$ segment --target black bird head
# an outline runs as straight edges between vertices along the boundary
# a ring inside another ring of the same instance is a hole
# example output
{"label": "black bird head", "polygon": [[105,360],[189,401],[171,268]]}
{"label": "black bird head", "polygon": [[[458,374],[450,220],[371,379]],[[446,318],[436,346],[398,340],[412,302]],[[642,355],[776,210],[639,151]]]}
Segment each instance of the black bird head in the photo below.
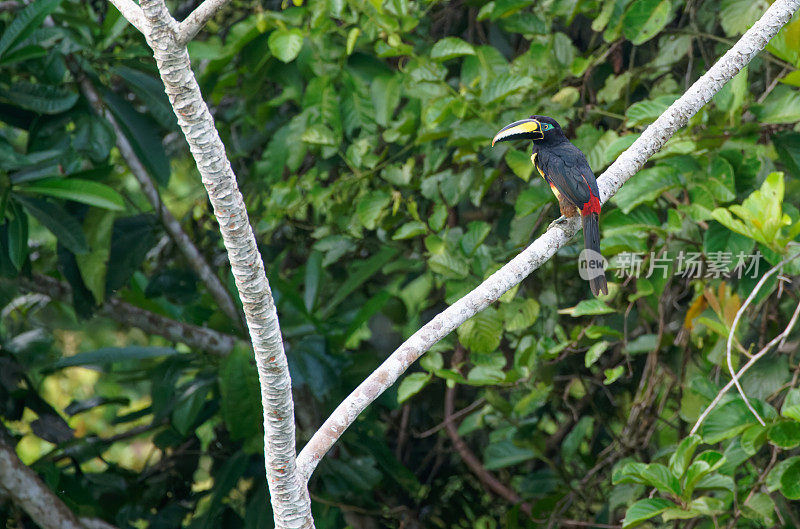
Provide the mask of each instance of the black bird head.
{"label": "black bird head", "polygon": [[542,143],[557,142],[565,138],[562,130],[559,124],[551,117],[534,115],[527,119],[516,121],[502,128],[493,138],[492,145],[498,142],[525,139],[531,140],[537,143]]}

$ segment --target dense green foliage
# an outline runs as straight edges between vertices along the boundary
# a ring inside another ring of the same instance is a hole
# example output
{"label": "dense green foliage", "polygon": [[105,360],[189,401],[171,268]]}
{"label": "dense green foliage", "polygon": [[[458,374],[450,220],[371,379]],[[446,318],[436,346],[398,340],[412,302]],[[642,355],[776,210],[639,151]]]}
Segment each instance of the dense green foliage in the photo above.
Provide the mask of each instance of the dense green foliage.
{"label": "dense green foliage", "polygon": [[[800,20],[796,16],[763,53],[719,93],[604,209],[601,225],[611,293],[595,300],[576,271],[581,236],[532,276],[435,347],[395,388],[370,407],[323,461],[310,483],[317,527],[566,527],[564,520],[684,528],[800,526],[800,374],[797,332],[750,368],[741,383],[766,425],[762,426],[733,389],[692,437],[689,430],[729,377],[725,349],[736,313],[763,273],[794,251],[800,228]],[[553,198],[530,164],[526,145],[489,144],[499,127],[533,113],[556,117],[598,174],[765,11],[765,1],[622,0],[478,1],[327,0],[298,5],[233,1],[188,48],[204,95],[211,106],[247,203],[276,299],[295,389],[299,447],[348,393],[412,332],[514,256],[557,215]],[[268,527],[271,523],[263,466],[260,399],[250,353],[244,343],[220,358],[111,322],[97,308],[112,296],[173,319],[236,333],[164,232],[116,148],[113,128],[92,111],[77,82],[83,76],[98,90],[174,214],[229,287],[234,290],[215,223],[143,38],[104,2],[36,0],[20,11],[0,14],[0,305],[0,417],[18,441],[18,454],[77,512],[127,527]],[[732,360],[737,368],[787,326],[800,297],[797,285],[776,274],[769,278],[736,328]],[[483,466],[530,506],[531,515],[495,495],[472,473],[444,428],[446,392],[456,392],[458,434]],[[39,273],[70,283],[69,300],[29,293]],[[16,506],[5,500],[0,510],[18,528],[32,525]],[[736,256],[757,253],[759,266],[739,275]],[[686,255],[705,264],[700,274],[686,274]],[[642,258],[640,277],[631,277],[631,256]],[[187,3],[169,2],[175,16],[186,16]],[[796,261],[785,268],[785,277],[800,274]]]}

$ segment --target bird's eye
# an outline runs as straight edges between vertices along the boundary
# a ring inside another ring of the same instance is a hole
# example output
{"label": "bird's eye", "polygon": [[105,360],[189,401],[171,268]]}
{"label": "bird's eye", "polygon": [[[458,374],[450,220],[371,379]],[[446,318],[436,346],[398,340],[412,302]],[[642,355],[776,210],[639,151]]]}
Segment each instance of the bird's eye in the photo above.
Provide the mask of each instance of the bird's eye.
{"label": "bird's eye", "polygon": [[543,125],[542,129],[546,131],[551,129],[552,127],[552,125],[548,124],[543,124]]}

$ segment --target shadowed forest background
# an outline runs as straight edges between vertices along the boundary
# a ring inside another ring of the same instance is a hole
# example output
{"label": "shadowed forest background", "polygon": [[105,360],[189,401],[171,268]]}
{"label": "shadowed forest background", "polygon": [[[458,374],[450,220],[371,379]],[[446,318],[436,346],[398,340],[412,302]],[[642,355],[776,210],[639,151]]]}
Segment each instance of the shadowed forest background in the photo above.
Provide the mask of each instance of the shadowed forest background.
{"label": "shadowed forest background", "polygon": [[[799,258],[767,278],[733,330],[735,316],[762,277],[782,260],[800,253],[800,17],[795,16],[762,53],[706,106],[602,210],[601,235],[611,294],[595,300],[577,270],[582,237],[427,353],[400,383],[368,408],[322,461],[309,486],[318,529],[558,527],[747,528],[800,526],[800,333],[769,343],[797,320]],[[555,199],[530,162],[528,144],[490,144],[501,126],[535,113],[556,118],[598,175],[768,8],[765,0],[360,1],[264,2],[233,0],[189,46],[192,63],[244,195],[275,298],[292,376],[300,448],[344,397],[409,335],[517,254],[559,215]],[[144,193],[118,148],[121,139],[87,96],[93,92],[116,121],[164,203],[234,299],[237,294],[211,209],[143,38],[106,1],[37,0],[0,3],[0,436],[76,514],[103,519],[121,528],[273,527],[264,474],[262,411],[255,367],[240,320],[223,309]],[[763,426],[733,388],[691,436],[695,422],[730,378],[725,347],[731,332],[734,369],[771,345],[740,381]],[[8,529],[35,527],[26,514],[0,488],[0,518]],[[197,4],[167,2],[179,21]]]}

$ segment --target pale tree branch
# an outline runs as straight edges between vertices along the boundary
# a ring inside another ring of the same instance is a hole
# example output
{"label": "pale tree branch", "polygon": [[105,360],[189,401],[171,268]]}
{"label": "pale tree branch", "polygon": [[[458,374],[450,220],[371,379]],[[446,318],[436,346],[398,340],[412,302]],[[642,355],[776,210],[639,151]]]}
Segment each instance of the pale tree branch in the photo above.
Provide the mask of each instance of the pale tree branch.
{"label": "pale tree branch", "polygon": [[146,40],[151,48],[168,97],[191,151],[214,210],[246,317],[258,371],[264,416],[266,473],[276,528],[309,528],[314,526],[306,482],[299,477],[296,467],[295,436],[295,422],[290,378],[275,305],[243,200],[225,150],[191,67],[188,51],[177,39],[178,23],[171,17],[163,0],[141,0]]}
{"label": "pale tree branch", "polygon": [[704,421],[711,412],[719,403],[724,396],[734,385],[734,380],[740,378],[759,360],[770,351],[773,346],[787,337],[795,325],[800,315],[800,304],[798,304],[789,323],[784,331],[763,347],[759,352],[752,356],[746,364],[735,374],[735,378],[730,381],[720,390],[715,398],[697,420],[690,433],[692,435],[696,433]]}
{"label": "pale tree branch", "polygon": [[[141,329],[148,334],[161,336],[171,341],[184,343],[195,350],[204,351],[221,356],[229,354],[235,344],[236,340],[234,336],[222,333],[205,327],[201,327],[177,321],[161,315],[143,309],[116,298],[111,297],[100,309],[100,313],[105,316],[124,325]],[[51,277],[35,273],[31,279],[20,277],[17,283],[25,290],[42,294],[51,299],[65,301],[69,299],[71,294],[69,285]]]}
{"label": "pale tree branch", "polygon": [[41,479],[36,473],[19,459],[9,437],[8,433],[0,424],[0,489],[4,490],[16,505],[26,512],[35,523],[42,529],[117,529],[112,525],[99,519],[91,518],[79,519],[64,503]]}
{"label": "pale tree branch", "polygon": [[[342,402],[309,441],[298,456],[297,463],[302,476],[308,479],[320,460],[358,415],[385,390],[392,385],[407,368],[434,344],[443,338],[468,319],[494,302],[505,292],[520,282],[563,247],[577,231],[580,223],[575,218],[560,227],[551,228],[516,257],[472,291],[439,314],[406,341]],[[757,54],[791,17],[800,5],[800,0],[777,0],[741,39],[704,75],[697,81],[651,125],[642,134],[604,173],[598,180],[601,199],[605,202],[618,191],[623,184],[640,169],[653,154],[663,147],[672,135],[681,127]]]}
{"label": "pale tree branch", "polygon": [[132,0],[108,0],[113,4],[126,20],[132,24],[136,29],[145,34],[145,24],[143,14],[141,8]]}
{"label": "pale tree branch", "polygon": [[176,34],[176,40],[178,45],[185,45],[194,38],[208,21],[225,5],[230,1],[228,0],[204,0],[202,4],[200,5],[179,24]]}
{"label": "pale tree branch", "polygon": [[800,303],[796,308],[785,329],[762,348],[759,352],[752,356],[746,364],[737,372],[732,371],[731,354],[731,337],[735,331],[738,319],[769,277],[779,270],[787,263],[800,256],[800,252],[785,259],[768,271],[756,285],[750,295],[737,313],[730,332],[727,348],[728,365],[732,375],[732,380],[725,385],[698,418],[690,433],[695,434],[707,417],[719,403],[728,391],[735,385],[749,408],[763,426],[764,422],[748,401],[738,381],[750,368],[776,345],[782,344],[794,328],[800,315]]}

